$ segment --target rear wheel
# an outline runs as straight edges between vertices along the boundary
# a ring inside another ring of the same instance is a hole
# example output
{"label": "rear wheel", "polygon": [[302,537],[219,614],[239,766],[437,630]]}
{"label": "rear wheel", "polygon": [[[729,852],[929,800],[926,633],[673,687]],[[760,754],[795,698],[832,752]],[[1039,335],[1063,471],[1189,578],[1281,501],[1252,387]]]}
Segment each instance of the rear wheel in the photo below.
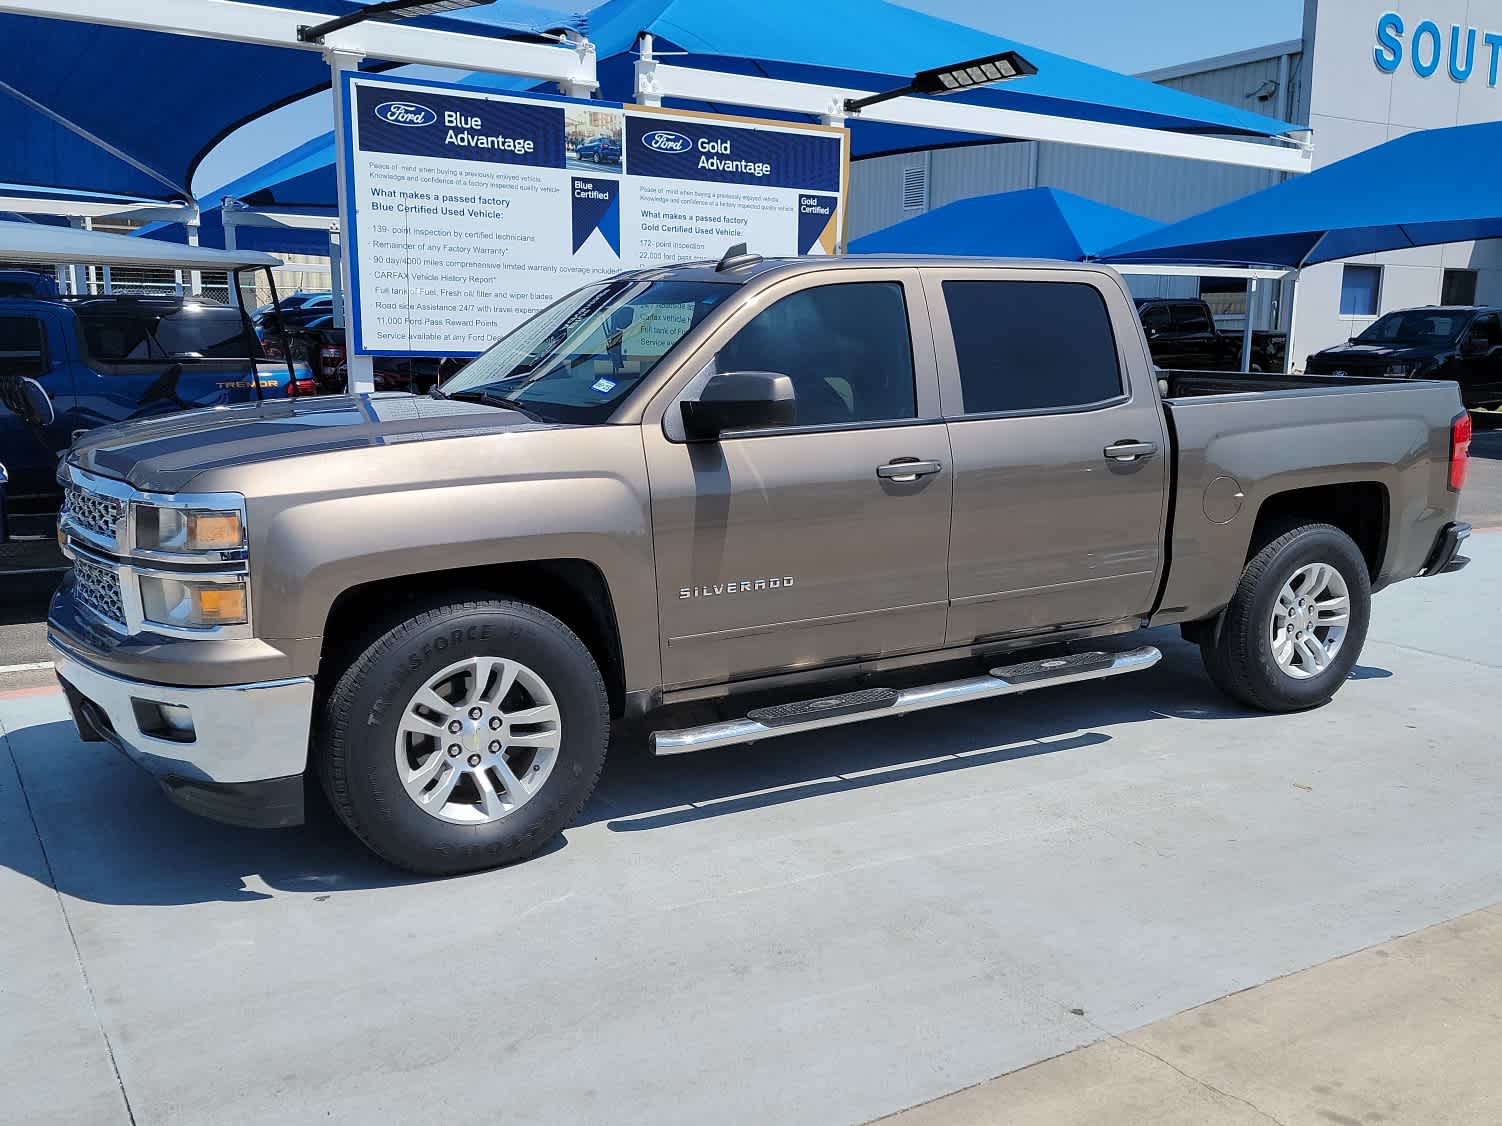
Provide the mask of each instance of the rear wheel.
{"label": "rear wheel", "polygon": [[1217,686],[1236,701],[1264,711],[1285,712],[1315,707],[1328,701],[1350,674],[1360,656],[1370,618],[1370,579],[1366,562],[1356,544],[1342,531],[1327,524],[1304,524],[1287,529],[1258,550],[1246,566],[1237,589],[1219,622],[1199,635],[1204,666]]}
{"label": "rear wheel", "polygon": [[435,604],[394,622],[350,663],[331,690],[324,712],[318,758],[324,787],[338,816],[375,852],[396,865],[426,874],[451,874],[516,861],[535,853],[571,823],[592,791],[606,756],[608,709],[603,681],[589,650],[561,621],[527,604],[479,598]]}

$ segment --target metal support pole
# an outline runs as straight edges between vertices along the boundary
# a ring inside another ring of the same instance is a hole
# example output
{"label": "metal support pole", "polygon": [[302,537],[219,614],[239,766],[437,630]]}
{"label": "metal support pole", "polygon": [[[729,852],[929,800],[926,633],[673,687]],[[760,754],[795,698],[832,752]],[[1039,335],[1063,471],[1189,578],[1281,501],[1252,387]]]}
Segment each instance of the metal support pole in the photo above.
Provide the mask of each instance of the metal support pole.
{"label": "metal support pole", "polygon": [[1298,307],[1298,285],[1301,275],[1297,270],[1287,280],[1287,287],[1288,325],[1285,352],[1285,361],[1284,370],[1285,374],[1293,372],[1295,362],[1294,357],[1295,335]]}
{"label": "metal support pole", "polygon": [[[199,269],[190,270],[189,279],[189,288],[191,293],[196,296],[202,294],[202,273]],[[195,248],[199,246],[199,225],[196,221],[185,225],[187,245]]]}
{"label": "metal support pole", "polygon": [[[87,267],[82,264],[75,264],[71,270],[70,284],[71,292],[75,295],[88,294],[87,275]],[[90,228],[88,221],[85,217],[75,216],[69,219],[69,225],[75,229],[85,230]]]}
{"label": "metal support pole", "polygon": [[347,390],[354,393],[373,393],[373,357],[355,352],[356,341],[349,327],[352,320],[347,314],[347,304],[352,291],[349,233],[353,231],[354,220],[348,206],[348,185],[345,125],[348,110],[344,98],[343,72],[357,70],[361,56],[331,50],[324,54],[331,71],[339,228],[342,235],[337,265],[331,262],[331,273],[337,269],[340,279],[333,305],[334,325],[345,330],[348,379]]}
{"label": "metal support pole", "polygon": [[1252,364],[1252,356],[1254,304],[1258,288],[1258,279],[1250,276],[1247,280],[1246,293],[1244,327],[1240,366],[1242,371],[1250,371]]}
{"label": "metal support pole", "polygon": [[657,62],[654,55],[654,36],[650,33],[642,33],[638,41],[638,57],[634,65],[634,80],[635,102],[640,105],[659,106],[663,103],[656,79]]}

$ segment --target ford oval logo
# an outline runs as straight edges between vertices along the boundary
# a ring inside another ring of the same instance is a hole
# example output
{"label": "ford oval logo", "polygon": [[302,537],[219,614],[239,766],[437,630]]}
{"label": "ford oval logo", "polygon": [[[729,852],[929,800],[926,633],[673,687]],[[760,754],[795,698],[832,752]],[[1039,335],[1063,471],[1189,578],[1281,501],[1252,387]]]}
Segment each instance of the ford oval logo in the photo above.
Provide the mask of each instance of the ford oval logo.
{"label": "ford oval logo", "polygon": [[377,105],[374,111],[377,117],[389,124],[412,127],[429,125],[437,120],[436,112],[424,106],[412,102],[398,101],[391,101]]}
{"label": "ford oval logo", "polygon": [[643,145],[652,151],[664,153],[681,153],[689,151],[692,146],[691,140],[685,135],[667,130],[655,130],[645,133],[641,139]]}

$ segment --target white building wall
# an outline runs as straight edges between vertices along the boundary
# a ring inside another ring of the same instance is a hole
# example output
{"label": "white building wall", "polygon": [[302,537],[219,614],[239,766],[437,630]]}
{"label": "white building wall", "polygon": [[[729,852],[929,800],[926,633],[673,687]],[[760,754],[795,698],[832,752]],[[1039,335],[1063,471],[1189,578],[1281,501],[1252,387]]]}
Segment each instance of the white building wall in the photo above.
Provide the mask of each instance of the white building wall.
{"label": "white building wall", "polygon": [[[1502,119],[1502,89],[1489,85],[1490,52],[1482,37],[1489,31],[1502,34],[1502,4],[1494,0],[1307,0],[1306,33],[1313,45],[1308,92],[1308,119],[1314,131],[1316,168],[1416,130]],[[1502,304],[1502,244],[1493,240],[1373,255],[1350,261],[1383,267],[1379,313],[1439,302],[1445,268],[1478,270],[1477,301]],[[1329,263],[1303,270],[1298,282],[1295,334],[1289,352],[1297,368],[1309,353],[1343,342],[1372,322],[1372,317],[1342,317],[1339,310],[1343,263]],[[1441,30],[1441,55],[1436,72],[1425,78],[1412,65],[1413,30],[1424,20],[1432,20]],[[1391,11],[1403,20],[1402,59],[1394,73],[1387,73],[1376,63],[1378,20]],[[1476,29],[1476,48],[1470,78],[1459,83],[1448,73],[1451,27],[1461,28],[1459,60],[1463,67],[1466,29]]]}

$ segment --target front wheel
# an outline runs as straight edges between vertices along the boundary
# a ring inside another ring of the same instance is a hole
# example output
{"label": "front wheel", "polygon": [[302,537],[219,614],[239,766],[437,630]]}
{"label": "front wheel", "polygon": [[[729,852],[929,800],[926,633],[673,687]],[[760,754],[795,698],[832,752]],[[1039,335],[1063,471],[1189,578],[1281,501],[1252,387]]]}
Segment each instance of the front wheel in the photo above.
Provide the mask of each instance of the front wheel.
{"label": "front wheel", "polygon": [[338,816],[374,852],[398,866],[424,874],[446,875],[504,864],[535,854],[573,821],[591,793],[602,768],[608,740],[608,703],[601,674],[587,647],[558,619],[526,603],[479,598],[442,601],[399,618],[349,663],[328,694],[316,750],[323,785]]}
{"label": "front wheel", "polygon": [[1360,655],[1370,621],[1371,589],[1367,563],[1350,537],[1332,525],[1311,523],[1294,526],[1264,545],[1246,565],[1237,589],[1219,622],[1201,634],[1200,645],[1206,669],[1218,688],[1238,702],[1267,712],[1289,712],[1315,707],[1328,701],[1350,674]]}

